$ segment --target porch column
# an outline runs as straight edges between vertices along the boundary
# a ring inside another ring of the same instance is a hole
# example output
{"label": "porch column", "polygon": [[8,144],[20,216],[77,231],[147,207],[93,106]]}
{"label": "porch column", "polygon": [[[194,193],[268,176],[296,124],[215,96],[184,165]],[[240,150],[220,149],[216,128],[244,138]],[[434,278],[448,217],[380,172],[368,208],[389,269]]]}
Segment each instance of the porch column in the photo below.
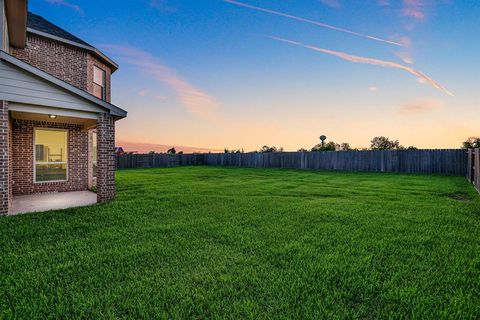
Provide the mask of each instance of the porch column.
{"label": "porch column", "polygon": [[113,118],[110,114],[104,113],[99,116],[97,123],[97,199],[99,203],[109,202],[114,199],[115,195],[115,123]]}
{"label": "porch column", "polygon": [[0,100],[0,215],[4,215],[8,213],[10,198],[9,173],[9,125],[8,106],[8,102]]}

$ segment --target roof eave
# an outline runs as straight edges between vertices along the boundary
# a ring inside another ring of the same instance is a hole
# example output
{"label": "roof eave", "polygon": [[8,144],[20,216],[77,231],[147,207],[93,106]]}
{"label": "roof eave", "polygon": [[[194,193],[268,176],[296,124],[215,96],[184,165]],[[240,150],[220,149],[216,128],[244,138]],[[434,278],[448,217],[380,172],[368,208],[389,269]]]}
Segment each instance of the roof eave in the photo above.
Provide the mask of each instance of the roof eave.
{"label": "roof eave", "polygon": [[10,45],[19,48],[24,48],[26,44],[27,15],[27,0],[5,0],[7,21]]}
{"label": "roof eave", "polygon": [[48,33],[31,28],[26,28],[27,32],[59,42],[67,44],[88,51],[107,63],[111,68],[111,73],[114,73],[119,68],[118,64],[111,59],[96,48],[89,46],[76,42],[59,37]]}
{"label": "roof eave", "polygon": [[117,120],[127,117],[127,111],[124,110],[112,104],[97,98],[89,93],[74,86],[69,84],[62,80],[55,77],[12,56],[3,51],[0,51],[0,59],[8,62],[28,72],[46,80],[85,99],[102,107],[108,110],[111,115]]}

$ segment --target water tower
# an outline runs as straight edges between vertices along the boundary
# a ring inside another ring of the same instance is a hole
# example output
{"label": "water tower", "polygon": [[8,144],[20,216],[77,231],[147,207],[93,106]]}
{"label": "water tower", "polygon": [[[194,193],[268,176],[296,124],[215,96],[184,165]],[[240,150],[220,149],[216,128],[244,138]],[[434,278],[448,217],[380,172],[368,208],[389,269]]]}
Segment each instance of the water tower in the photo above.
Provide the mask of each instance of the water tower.
{"label": "water tower", "polygon": [[318,138],[321,140],[321,144],[322,148],[324,147],[324,143],[327,138],[325,135],[322,135]]}

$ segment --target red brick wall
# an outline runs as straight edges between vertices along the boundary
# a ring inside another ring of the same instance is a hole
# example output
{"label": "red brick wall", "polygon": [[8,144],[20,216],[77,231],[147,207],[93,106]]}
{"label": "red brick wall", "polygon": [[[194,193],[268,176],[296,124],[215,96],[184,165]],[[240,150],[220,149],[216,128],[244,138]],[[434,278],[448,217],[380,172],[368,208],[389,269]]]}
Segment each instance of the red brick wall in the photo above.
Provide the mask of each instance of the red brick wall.
{"label": "red brick wall", "polygon": [[97,193],[98,203],[107,202],[113,200],[115,196],[115,155],[114,151],[115,145],[115,123],[113,118],[110,114],[103,113],[97,121],[97,167],[98,165],[97,174]]}
{"label": "red brick wall", "polygon": [[23,61],[44,71],[64,81],[81,89],[86,90],[87,86],[87,54],[85,50],[77,48],[67,45],[32,34],[27,34],[27,41],[25,49],[11,48],[12,55]]}
{"label": "red brick wall", "polygon": [[8,128],[9,124],[8,111],[8,103],[0,100],[0,215],[8,214],[9,201],[10,197],[9,196],[10,193],[9,188],[9,173],[8,138]]}
{"label": "red brick wall", "polygon": [[[13,122],[13,194],[27,194],[43,192],[66,191],[74,191],[87,190],[88,184],[88,132],[84,130],[82,125],[65,124],[50,122],[22,120],[15,119]],[[64,182],[50,182],[34,183],[34,128],[41,128],[55,128],[68,130],[68,181]]]}
{"label": "red brick wall", "polygon": [[66,82],[90,93],[93,94],[93,66],[97,66],[106,72],[106,101],[110,103],[111,97],[111,68],[86,50],[36,35],[28,33],[26,47],[23,49],[11,48],[11,54],[19,59],[48,73]]}

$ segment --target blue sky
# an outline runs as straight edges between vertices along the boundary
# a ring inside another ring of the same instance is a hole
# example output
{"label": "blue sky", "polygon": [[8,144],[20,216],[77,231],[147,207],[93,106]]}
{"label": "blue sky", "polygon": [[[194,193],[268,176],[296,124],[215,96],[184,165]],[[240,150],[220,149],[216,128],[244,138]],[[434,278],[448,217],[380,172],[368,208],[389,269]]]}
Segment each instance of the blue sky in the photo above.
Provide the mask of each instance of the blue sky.
{"label": "blue sky", "polygon": [[[259,149],[264,144],[282,146],[289,150],[313,147],[321,133],[338,142],[348,142],[357,147],[367,147],[372,136],[383,135],[400,140],[402,144],[423,147],[458,147],[463,139],[472,135],[480,135],[478,120],[480,116],[480,5],[479,1],[429,0],[369,0],[363,1],[329,0],[278,1],[270,0],[241,0],[243,4],[271,10],[399,43],[403,46],[377,41],[220,0],[145,0],[123,1],[29,0],[30,9],[102,50],[121,65],[113,77],[113,102],[129,111],[129,118],[118,122],[117,137],[118,141],[185,145],[202,147]],[[358,59],[369,58],[400,65],[427,75],[427,80],[404,69],[364,63]],[[294,44],[273,40],[270,35],[331,51],[336,54],[320,52]],[[429,83],[428,78],[454,95]],[[338,53],[357,57],[344,59]]]}

